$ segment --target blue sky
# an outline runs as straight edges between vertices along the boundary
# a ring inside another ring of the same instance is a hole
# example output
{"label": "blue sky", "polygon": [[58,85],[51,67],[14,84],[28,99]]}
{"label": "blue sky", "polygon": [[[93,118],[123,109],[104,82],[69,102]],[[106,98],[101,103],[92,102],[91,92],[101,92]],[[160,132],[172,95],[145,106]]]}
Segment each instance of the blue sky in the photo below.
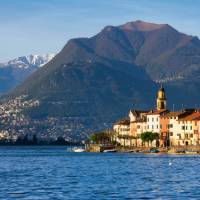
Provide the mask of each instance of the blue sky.
{"label": "blue sky", "polygon": [[19,56],[33,54],[41,54],[54,52],[58,52],[66,43],[70,38],[81,37],[89,37],[99,32],[105,25],[118,25],[130,21],[141,20],[158,23],[168,23],[180,31],[192,35],[200,37],[200,1],[198,0],[0,0],[0,31],[1,35],[0,40],[0,61],[5,61]]}

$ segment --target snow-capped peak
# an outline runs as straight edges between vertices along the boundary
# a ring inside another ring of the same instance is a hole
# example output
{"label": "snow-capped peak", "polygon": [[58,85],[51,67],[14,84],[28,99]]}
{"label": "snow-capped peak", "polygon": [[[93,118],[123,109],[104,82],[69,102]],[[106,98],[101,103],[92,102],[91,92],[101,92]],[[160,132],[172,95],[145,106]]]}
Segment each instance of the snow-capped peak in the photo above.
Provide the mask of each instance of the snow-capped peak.
{"label": "snow-capped peak", "polygon": [[36,55],[22,56],[15,59],[11,60],[6,63],[1,63],[1,67],[5,67],[7,66],[11,67],[9,66],[16,68],[22,68],[26,69],[30,67],[41,67],[50,61],[56,54],[52,53],[48,53],[50,54],[38,55]]}

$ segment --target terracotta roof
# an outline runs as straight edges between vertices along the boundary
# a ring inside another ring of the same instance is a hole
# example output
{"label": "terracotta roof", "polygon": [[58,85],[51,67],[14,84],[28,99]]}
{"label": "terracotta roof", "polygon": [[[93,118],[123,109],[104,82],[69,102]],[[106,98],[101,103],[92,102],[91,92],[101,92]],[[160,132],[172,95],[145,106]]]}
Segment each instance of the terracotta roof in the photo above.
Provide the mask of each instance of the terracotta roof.
{"label": "terracotta roof", "polygon": [[130,123],[133,123],[144,122],[148,121],[145,119],[139,119],[137,120]]}
{"label": "terracotta roof", "polygon": [[140,110],[131,110],[129,111],[133,113],[137,115],[135,116],[138,116],[143,113],[148,113],[150,111]]}
{"label": "terracotta roof", "polygon": [[165,109],[161,109],[163,110],[152,110],[146,114],[149,115],[156,115],[161,114],[169,111]]}
{"label": "terracotta roof", "polygon": [[123,119],[118,121],[114,124],[117,125],[130,125],[130,120],[128,119]]}
{"label": "terracotta roof", "polygon": [[180,118],[178,119],[183,118],[187,116],[192,114],[193,112],[194,114],[195,109],[186,109],[182,110],[173,112],[171,112],[166,113],[160,117],[165,117],[163,118],[168,117],[168,118],[171,117],[176,117]]}
{"label": "terracotta roof", "polygon": [[162,117],[176,117],[186,112],[182,111],[177,111],[175,112],[169,112],[163,115]]}
{"label": "terracotta roof", "polygon": [[200,120],[200,112],[198,111],[193,113],[189,115],[187,115],[187,116],[180,119],[179,121],[191,121]]}

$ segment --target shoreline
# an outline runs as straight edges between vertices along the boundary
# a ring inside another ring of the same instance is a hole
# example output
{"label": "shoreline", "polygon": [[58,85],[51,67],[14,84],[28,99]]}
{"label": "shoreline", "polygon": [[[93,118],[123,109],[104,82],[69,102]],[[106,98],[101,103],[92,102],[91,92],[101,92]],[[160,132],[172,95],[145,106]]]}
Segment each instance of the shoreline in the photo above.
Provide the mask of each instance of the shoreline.
{"label": "shoreline", "polygon": [[200,155],[200,145],[196,146],[181,146],[163,147],[123,147],[112,145],[93,144],[86,144],[85,147],[85,151],[88,152],[102,152],[107,153],[111,152],[122,153],[136,153],[155,154],[163,154],[182,155]]}

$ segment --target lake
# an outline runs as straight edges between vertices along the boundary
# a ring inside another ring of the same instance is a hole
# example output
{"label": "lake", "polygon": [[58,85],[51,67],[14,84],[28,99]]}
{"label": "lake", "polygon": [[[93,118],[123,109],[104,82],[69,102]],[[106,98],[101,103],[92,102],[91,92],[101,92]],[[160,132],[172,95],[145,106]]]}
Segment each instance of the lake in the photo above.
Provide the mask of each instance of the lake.
{"label": "lake", "polygon": [[200,199],[200,156],[184,155],[149,155],[129,153],[69,153],[67,147],[55,147],[0,147],[0,199],[4,200],[9,199],[41,200],[51,199],[55,200],[60,199],[79,200],[130,199]]}

